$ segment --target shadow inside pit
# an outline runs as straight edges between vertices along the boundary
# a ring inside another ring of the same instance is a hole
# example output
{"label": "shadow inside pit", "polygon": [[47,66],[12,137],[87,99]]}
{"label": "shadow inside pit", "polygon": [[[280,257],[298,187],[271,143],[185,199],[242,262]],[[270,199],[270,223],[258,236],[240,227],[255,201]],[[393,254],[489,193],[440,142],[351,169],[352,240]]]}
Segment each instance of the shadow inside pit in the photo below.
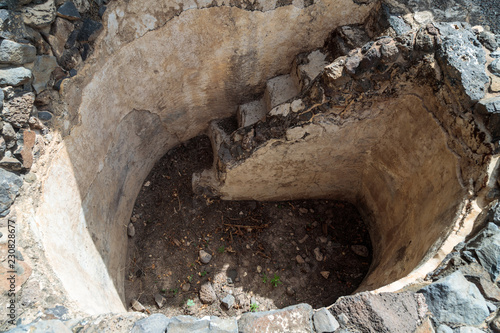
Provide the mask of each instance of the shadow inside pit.
{"label": "shadow inside pit", "polygon": [[[138,195],[131,218],[134,236],[129,238],[125,284],[126,302],[136,299],[153,312],[161,312],[171,317],[180,314],[234,316],[253,309],[260,311],[284,307],[299,303],[308,303],[317,308],[333,304],[338,297],[353,293],[368,271],[371,263],[372,246],[367,228],[355,206],[345,202],[326,200],[303,200],[278,202],[226,201],[194,194],[191,187],[192,174],[212,166],[212,151],[210,140],[205,136],[199,136],[169,151],[152,169]],[[205,305],[200,299],[200,287],[210,281],[218,300]],[[219,302],[230,293],[235,297],[235,305],[229,310]],[[213,257],[206,265],[200,261],[200,250],[205,251]],[[251,307],[251,303],[257,303],[259,308]],[[157,302],[165,304],[159,310]]]}

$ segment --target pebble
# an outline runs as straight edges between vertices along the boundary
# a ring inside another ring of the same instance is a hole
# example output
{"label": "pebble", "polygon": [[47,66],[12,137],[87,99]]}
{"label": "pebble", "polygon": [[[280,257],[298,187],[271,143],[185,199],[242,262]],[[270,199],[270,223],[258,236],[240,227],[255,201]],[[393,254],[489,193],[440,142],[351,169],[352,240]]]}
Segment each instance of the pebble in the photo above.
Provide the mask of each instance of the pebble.
{"label": "pebble", "polygon": [[154,297],[156,303],[158,307],[158,308],[162,308],[164,305],[166,301],[166,298],[160,294],[155,294]]}
{"label": "pebble", "polygon": [[189,291],[191,286],[190,283],[186,283],[182,285],[182,291],[186,292]]}
{"label": "pebble", "polygon": [[223,305],[229,310],[233,307],[235,303],[235,299],[233,295],[229,294],[228,293],[221,301],[222,305]]}
{"label": "pebble", "polygon": [[286,289],[286,293],[290,296],[296,295],[295,294],[295,293],[294,289],[290,286],[289,285]]}
{"label": "pebble", "polygon": [[326,279],[328,279],[329,278],[330,272],[328,271],[321,271],[320,274]]}
{"label": "pebble", "polygon": [[303,256],[297,255],[296,258],[297,263],[300,264],[304,264],[305,262],[303,258],[301,257]]}
{"label": "pebble", "polygon": [[299,241],[300,245],[301,244],[305,242],[308,238],[310,236],[306,235],[301,239]]}
{"label": "pebble", "polygon": [[140,302],[135,299],[134,298],[131,302],[132,309],[135,311],[142,312],[146,310],[146,309]]}
{"label": "pebble", "polygon": [[324,244],[325,243],[327,243],[328,239],[327,241],[327,237],[321,236],[320,235],[319,240],[320,242]]}
{"label": "pebble", "polygon": [[204,250],[200,250],[199,252],[200,260],[203,264],[208,264],[212,258],[212,255],[211,255],[205,251]]}
{"label": "pebble", "polygon": [[317,261],[319,262],[323,261],[324,257],[324,256],[321,252],[319,248],[320,247],[318,247],[314,249],[314,254]]}
{"label": "pebble", "polygon": [[307,214],[308,213],[308,209],[304,208],[299,208],[299,213],[302,214]]}
{"label": "pebble", "polygon": [[351,249],[356,255],[367,258],[369,255],[369,251],[367,247],[363,245],[353,245],[352,244]]}
{"label": "pebble", "polygon": [[137,221],[137,218],[134,216],[132,216],[130,220],[133,224],[134,223]]}
{"label": "pebble", "polygon": [[128,224],[127,232],[129,237],[134,237],[135,235],[135,228],[133,224],[131,223]]}
{"label": "pebble", "polygon": [[259,266],[257,266],[256,271],[257,269],[257,273],[261,273],[262,272],[262,268],[259,264]]}

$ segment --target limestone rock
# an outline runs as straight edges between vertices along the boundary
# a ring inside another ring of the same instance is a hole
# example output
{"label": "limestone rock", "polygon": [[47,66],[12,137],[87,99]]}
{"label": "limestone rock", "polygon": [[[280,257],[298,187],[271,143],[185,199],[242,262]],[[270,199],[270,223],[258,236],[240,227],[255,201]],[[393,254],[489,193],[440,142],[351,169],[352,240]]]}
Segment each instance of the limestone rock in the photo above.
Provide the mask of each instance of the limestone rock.
{"label": "limestone rock", "polygon": [[57,9],[57,16],[70,20],[77,20],[81,19],[81,16],[76,7],[72,1],[67,1]]}
{"label": "limestone rock", "polygon": [[13,67],[9,68],[0,68],[0,85],[18,86],[29,82],[31,78],[32,74],[30,70],[26,68],[22,67]]}
{"label": "limestone rock", "polygon": [[37,56],[33,70],[33,74],[34,78],[33,83],[33,87],[37,93],[39,93],[48,88],[48,83],[50,79],[51,75],[53,71],[57,66],[57,62],[55,57],[46,55]]}
{"label": "limestone rock", "polygon": [[424,296],[411,292],[393,293],[382,293],[374,295],[366,292],[362,292],[351,296],[346,296],[339,298],[330,310],[333,314],[337,315],[345,314],[350,324],[364,332],[386,332],[413,333],[423,319],[427,311]]}
{"label": "limestone rock", "polygon": [[211,283],[206,283],[201,286],[199,293],[199,296],[201,301],[206,304],[211,304],[217,300],[217,297]]}
{"label": "limestone rock", "polygon": [[471,325],[478,325],[486,319],[490,312],[487,306],[486,302],[476,286],[465,279],[461,272],[457,271],[446,277],[430,285],[423,288],[419,291],[425,296],[428,306],[434,317],[438,322],[449,323],[463,323]]}
{"label": "limestone rock", "polygon": [[21,65],[35,61],[36,53],[36,48],[29,44],[23,44],[19,43],[6,39],[1,42],[0,47],[0,63],[4,63],[16,65]]}
{"label": "limestone rock", "polygon": [[489,79],[485,72],[486,59],[484,50],[478,42],[474,34],[467,23],[450,23],[440,23],[435,25],[440,31],[442,42],[438,45],[437,54],[437,58],[449,81],[458,80],[462,85],[465,92],[473,102],[477,101],[484,97],[485,93],[485,86],[489,83]]}
{"label": "limestone rock", "polygon": [[264,312],[251,313],[244,313],[238,322],[239,333],[280,332],[308,333],[313,332],[312,323],[312,307],[307,304],[299,304],[293,306],[287,307],[283,309]]}
{"label": "limestone rock", "polygon": [[212,258],[212,255],[211,255],[207,252],[203,250],[200,250],[199,253],[200,261],[204,264],[208,264]]}
{"label": "limestone rock", "polygon": [[15,174],[0,168],[0,213],[6,211],[11,205],[14,201],[16,197],[19,192],[19,190],[22,185],[22,179]]}
{"label": "limestone rock", "polygon": [[474,327],[467,326],[463,326],[454,330],[454,333],[484,333],[484,331],[478,328]]}
{"label": "limestone rock", "polygon": [[2,111],[2,115],[4,120],[12,124],[13,126],[18,128],[28,124],[28,121],[33,108],[35,97],[34,93],[27,93],[15,97],[5,102],[4,107]]}
{"label": "limestone rock", "polygon": [[138,320],[134,325],[130,333],[161,333],[165,332],[170,321],[171,320],[164,315],[159,313],[156,313],[146,318]]}
{"label": "limestone rock", "polygon": [[314,327],[317,333],[322,333],[333,332],[339,328],[340,326],[334,316],[325,308],[322,308],[314,313],[313,317]]}
{"label": "limestone rock", "polygon": [[22,13],[23,17],[24,24],[37,28],[41,28],[49,25],[55,20],[56,16],[56,8],[54,0],[47,0],[46,2],[41,4],[30,7],[23,7]]}

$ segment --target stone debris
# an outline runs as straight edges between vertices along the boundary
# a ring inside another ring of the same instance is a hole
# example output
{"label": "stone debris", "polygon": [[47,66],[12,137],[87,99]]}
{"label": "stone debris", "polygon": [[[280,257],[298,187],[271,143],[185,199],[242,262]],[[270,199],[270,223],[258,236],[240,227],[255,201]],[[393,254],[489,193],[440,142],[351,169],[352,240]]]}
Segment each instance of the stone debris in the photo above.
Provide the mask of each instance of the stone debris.
{"label": "stone debris", "polygon": [[156,293],[154,296],[155,301],[158,307],[158,308],[162,308],[164,305],[166,301],[166,298],[160,294]]}
{"label": "stone debris", "polygon": [[337,330],[340,326],[338,322],[332,314],[326,308],[322,308],[314,312],[313,319],[315,331],[319,333],[324,333],[333,332]]}
{"label": "stone debris", "polygon": [[298,264],[301,265],[305,263],[305,262],[301,255],[297,255],[295,259]]}
{"label": "stone debris", "polygon": [[330,272],[328,271],[321,271],[320,274],[326,279],[328,279],[330,275]]}
{"label": "stone debris", "polygon": [[235,299],[233,295],[229,294],[228,294],[221,300],[221,304],[228,310],[229,310],[233,307],[235,303]]}
{"label": "stone debris", "polygon": [[135,235],[135,228],[133,224],[134,223],[129,223],[127,229],[127,233],[129,237],[134,237]]}
{"label": "stone debris", "polygon": [[19,86],[23,84],[27,83],[31,80],[32,74],[31,70],[23,67],[11,67],[9,68],[0,68],[0,86],[7,86],[5,85],[14,86]]}
{"label": "stone debris", "polygon": [[35,28],[42,28],[47,26],[51,24],[55,20],[56,16],[56,8],[54,0],[50,0],[38,5],[27,7],[23,7],[22,15],[24,23]]}
{"label": "stone debris", "polygon": [[67,1],[57,9],[57,16],[70,20],[77,20],[81,19],[81,16],[76,7],[72,1]]}
{"label": "stone debris", "polygon": [[33,62],[36,57],[36,48],[29,44],[25,44],[17,43],[13,41],[5,39],[0,44],[0,63],[7,64],[17,65],[21,65]]}
{"label": "stone debris", "polygon": [[312,326],[312,309],[310,305],[306,304],[300,304],[288,307],[283,309],[264,312],[253,313],[253,312],[243,314],[238,321],[238,328],[240,333],[256,333],[268,331],[269,332],[284,332],[309,333],[313,331]]}
{"label": "stone debris", "polygon": [[181,288],[183,290],[181,291],[188,292],[190,290],[191,286],[191,284],[189,283],[184,283]]}
{"label": "stone debris", "polygon": [[202,285],[199,292],[199,297],[202,303],[209,304],[211,304],[217,300],[217,297],[215,292],[210,282],[209,282]]}
{"label": "stone debris", "polygon": [[200,260],[203,264],[207,264],[211,261],[212,257],[209,253],[203,250],[200,250],[199,253]]}
{"label": "stone debris", "polygon": [[357,255],[365,258],[369,256],[369,251],[367,247],[363,245],[351,245],[351,250]]}
{"label": "stone debris", "polygon": [[131,306],[134,311],[142,312],[147,310],[146,309],[140,302],[135,299],[131,300]]}
{"label": "stone debris", "polygon": [[324,260],[324,256],[319,247],[316,247],[313,252],[314,252],[315,258],[318,262],[320,262]]}

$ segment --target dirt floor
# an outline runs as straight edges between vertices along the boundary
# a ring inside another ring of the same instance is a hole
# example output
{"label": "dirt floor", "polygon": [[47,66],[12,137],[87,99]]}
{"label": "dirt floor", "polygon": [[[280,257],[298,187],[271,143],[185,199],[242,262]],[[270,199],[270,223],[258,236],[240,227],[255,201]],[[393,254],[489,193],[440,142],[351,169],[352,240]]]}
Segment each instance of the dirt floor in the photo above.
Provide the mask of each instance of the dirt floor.
{"label": "dirt floor", "polygon": [[[356,208],[349,203],[323,200],[290,201],[282,202],[226,201],[194,195],[191,188],[192,173],[211,167],[212,153],[209,138],[201,135],[173,149],[157,163],[146,180],[137,198],[131,220],[135,235],[129,239],[125,289],[127,302],[137,299],[148,311],[164,313],[168,317],[185,314],[201,317],[206,315],[235,316],[248,311],[263,311],[305,302],[316,308],[332,304],[340,296],[352,293],[368,271],[371,260],[371,244],[367,230]],[[203,304],[199,297],[200,287],[207,282],[211,283],[218,299],[211,304]],[[235,296],[235,304],[229,309],[220,301],[229,294]],[[207,265],[200,261],[200,249],[213,256]]]}

